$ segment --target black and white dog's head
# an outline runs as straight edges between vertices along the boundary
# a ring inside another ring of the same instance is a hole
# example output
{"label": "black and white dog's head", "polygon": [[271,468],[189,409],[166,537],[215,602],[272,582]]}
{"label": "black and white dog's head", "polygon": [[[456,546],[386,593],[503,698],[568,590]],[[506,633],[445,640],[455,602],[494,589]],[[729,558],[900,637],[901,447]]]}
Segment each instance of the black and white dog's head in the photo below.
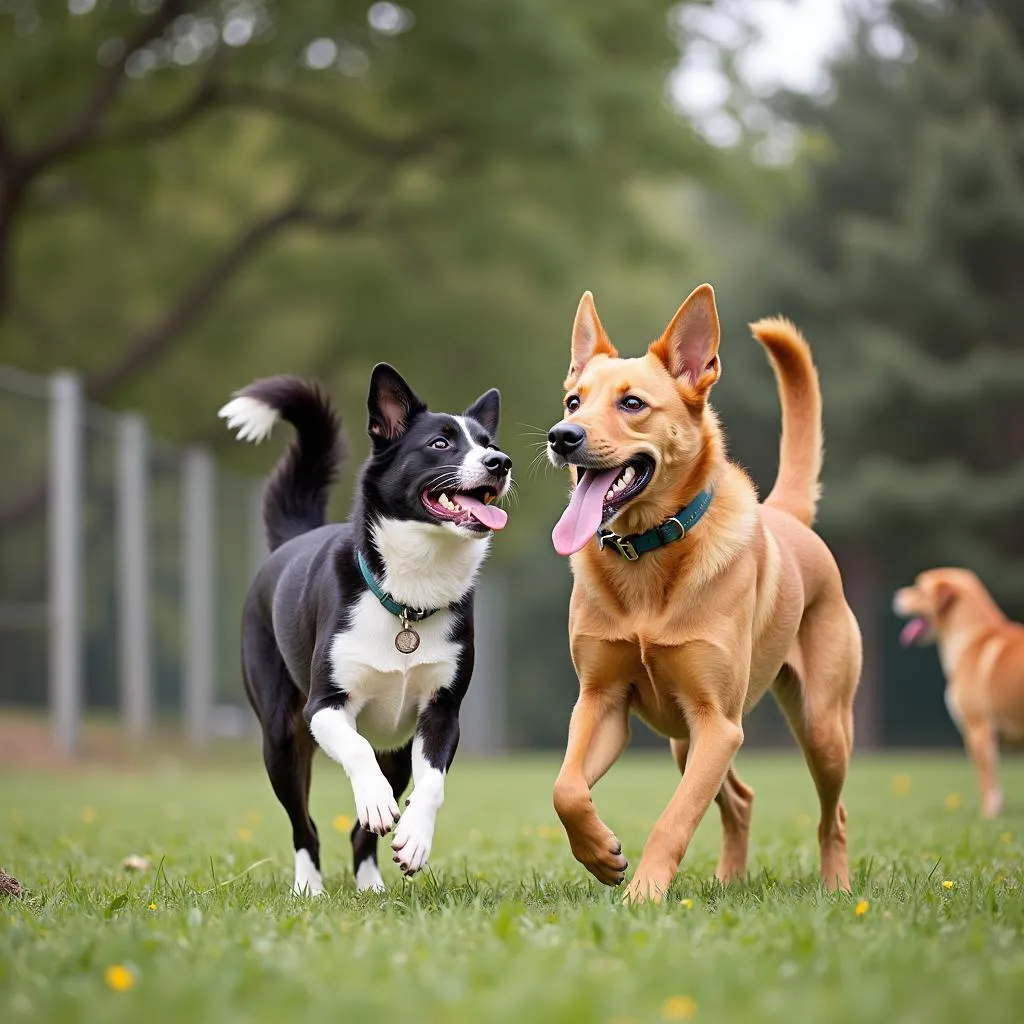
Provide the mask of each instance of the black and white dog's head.
{"label": "black and white dog's head", "polygon": [[507,514],[494,503],[504,497],[511,485],[511,459],[498,447],[497,436],[500,414],[500,394],[495,388],[487,391],[461,415],[431,412],[393,367],[381,362],[372,371],[368,400],[368,427],[373,449],[363,470],[361,488],[366,511],[375,519],[423,524],[465,539],[482,538],[506,526]]}

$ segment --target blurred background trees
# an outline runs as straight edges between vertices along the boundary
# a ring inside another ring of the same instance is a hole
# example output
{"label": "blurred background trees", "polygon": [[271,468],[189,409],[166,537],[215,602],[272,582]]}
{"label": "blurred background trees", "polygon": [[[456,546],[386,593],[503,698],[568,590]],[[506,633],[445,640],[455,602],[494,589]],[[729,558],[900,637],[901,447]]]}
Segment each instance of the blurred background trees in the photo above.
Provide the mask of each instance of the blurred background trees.
{"label": "blurred background trees", "polygon": [[[434,406],[459,408],[492,384],[504,392],[503,442],[516,461],[522,498],[493,554],[508,579],[512,744],[561,743],[575,683],[564,647],[568,570],[547,543],[566,485],[533,456],[556,412],[571,318],[581,291],[592,288],[605,323],[622,350],[639,352],[700,280],[716,284],[723,318],[725,375],[715,394],[736,456],[764,485],[774,476],[779,421],[774,382],[744,323],[775,311],[791,316],[812,340],[824,380],[827,436],[826,491],[820,526],[838,553],[869,644],[860,733],[867,740],[932,742],[950,739],[933,653],[895,654],[888,593],[918,570],[943,561],[975,567],[1009,610],[1024,618],[1024,348],[1018,331],[1024,304],[1024,0],[908,0],[850,4],[850,42],[831,62],[826,93],[756,96],[739,76],[723,105],[737,128],[727,144],[711,145],[671,78],[694,44],[706,47],[700,15],[726,9],[738,18],[753,4],[440,0],[369,4],[320,0],[1,0],[0,5],[0,362],[43,373],[64,365],[81,371],[90,397],[117,408],[142,408],[160,437],[207,443],[239,470],[265,472],[272,455],[231,443],[214,413],[230,390],[264,373],[301,372],[323,379],[347,414],[355,461],[364,455],[362,407],[369,369],[378,359],[392,360]],[[44,481],[18,477],[0,486],[0,532],[41,514]],[[724,71],[734,74],[749,32],[718,41]],[[751,735],[779,730],[768,711]],[[347,507],[348,479],[334,509]]]}

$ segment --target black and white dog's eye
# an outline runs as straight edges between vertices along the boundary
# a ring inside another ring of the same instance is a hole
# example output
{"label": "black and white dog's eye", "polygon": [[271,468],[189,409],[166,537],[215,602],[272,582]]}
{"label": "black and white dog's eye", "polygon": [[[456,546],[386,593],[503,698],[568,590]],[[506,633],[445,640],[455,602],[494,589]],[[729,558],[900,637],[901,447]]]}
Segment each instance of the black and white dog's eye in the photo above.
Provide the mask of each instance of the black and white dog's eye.
{"label": "black and white dog's eye", "polygon": [[622,399],[620,405],[624,410],[632,412],[637,412],[646,408],[646,403],[641,399],[636,396],[630,395]]}
{"label": "black and white dog's eye", "polygon": [[431,442],[430,447],[437,450],[443,450],[449,448],[450,446],[448,441],[442,437],[439,437]]}

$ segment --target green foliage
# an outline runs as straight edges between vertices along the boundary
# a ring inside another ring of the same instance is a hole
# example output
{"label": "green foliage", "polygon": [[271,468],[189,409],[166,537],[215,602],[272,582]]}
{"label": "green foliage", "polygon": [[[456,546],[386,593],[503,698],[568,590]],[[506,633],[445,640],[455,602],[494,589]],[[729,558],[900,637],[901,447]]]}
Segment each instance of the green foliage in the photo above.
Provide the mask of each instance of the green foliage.
{"label": "green foliage", "polygon": [[[821,527],[837,544],[872,552],[893,582],[938,562],[973,566],[1005,602],[1023,601],[1024,412],[1024,292],[1019,285],[1024,252],[1024,3],[965,3],[895,0],[889,16],[905,42],[903,57],[881,57],[873,45],[873,22],[860,23],[851,51],[833,62],[834,89],[825,98],[782,96],[777,107],[806,133],[800,168],[803,184],[759,243],[752,240],[740,272],[728,284],[738,294],[725,306],[731,332],[740,333],[742,319],[780,311],[794,319],[810,338],[824,381],[827,452]],[[738,342],[732,372],[745,378],[725,403],[740,431],[774,411],[770,379],[755,348]],[[757,476],[770,480],[775,454],[772,437],[749,445]]]}
{"label": "green foliage", "polygon": [[[0,1004],[5,1020],[207,1023],[410,1018],[441,1022],[535,1021],[541,1024],[625,1020],[757,1021],[766,1024],[1016,1021],[1024,993],[1024,920],[1019,823],[977,821],[972,769],[965,758],[856,760],[847,790],[854,893],[826,895],[817,883],[816,797],[800,758],[741,758],[740,772],[756,789],[750,881],[724,890],[712,880],[721,834],[714,807],[696,836],[668,900],[658,908],[626,909],[575,862],[549,802],[555,759],[456,763],[448,781],[429,874],[405,883],[385,856],[385,895],[354,893],[346,839],[352,800],[340,769],[325,760],[317,765],[313,809],[323,841],[328,895],[314,901],[290,896],[290,831],[253,752],[251,763],[134,773],[89,773],[75,779],[26,773],[0,778],[3,865],[30,890],[20,900],[0,898]],[[679,777],[667,751],[656,758],[632,758],[613,768],[595,793],[598,805],[633,862]],[[150,868],[131,874],[120,866],[129,853],[148,856]],[[1021,764],[1009,765],[1007,792],[1024,784]]]}

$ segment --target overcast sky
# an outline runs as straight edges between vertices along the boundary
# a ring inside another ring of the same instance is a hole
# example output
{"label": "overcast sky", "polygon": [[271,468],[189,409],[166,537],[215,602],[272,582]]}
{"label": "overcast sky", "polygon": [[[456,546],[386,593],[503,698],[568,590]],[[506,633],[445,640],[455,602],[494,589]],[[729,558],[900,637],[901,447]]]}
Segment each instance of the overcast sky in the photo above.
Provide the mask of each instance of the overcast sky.
{"label": "overcast sky", "polygon": [[[738,42],[737,13],[752,21],[762,33],[762,39],[744,50],[740,69],[747,81],[759,92],[770,92],[781,86],[807,92],[821,90],[827,84],[822,70],[825,59],[843,45],[847,37],[847,24],[843,9],[853,3],[875,3],[879,0],[718,0],[711,11],[695,8],[685,9],[687,23],[726,44]],[[715,115],[727,92],[727,85],[717,66],[713,51],[698,44],[673,82],[673,94],[682,107],[693,115],[713,140],[723,143],[731,142],[729,121]]]}

